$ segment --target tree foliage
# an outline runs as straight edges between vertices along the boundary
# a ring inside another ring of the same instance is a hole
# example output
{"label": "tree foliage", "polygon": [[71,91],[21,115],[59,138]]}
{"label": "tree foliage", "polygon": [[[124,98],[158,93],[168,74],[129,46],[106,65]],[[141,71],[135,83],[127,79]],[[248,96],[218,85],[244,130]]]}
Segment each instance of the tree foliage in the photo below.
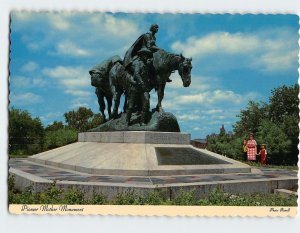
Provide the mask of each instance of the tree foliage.
{"label": "tree foliage", "polygon": [[67,123],[68,127],[78,130],[80,132],[82,132],[95,127],[102,123],[103,121],[102,117],[98,114],[94,114],[91,109],[83,107],[80,107],[77,111],[73,110],[68,112],[64,114],[65,119]]}
{"label": "tree foliage", "polygon": [[241,119],[234,125],[234,132],[239,135],[242,136],[246,136],[251,132],[255,133],[258,132],[258,128],[261,121],[268,118],[268,105],[264,103],[257,103],[251,100],[248,104],[247,108],[245,110],[241,110],[240,114],[237,116]]}
{"label": "tree foliage", "polygon": [[270,104],[269,117],[272,122],[277,123],[284,123],[284,121],[288,118],[292,116],[296,117],[298,121],[299,119],[299,107],[298,109],[299,103],[298,95],[299,93],[299,87],[297,84],[290,87],[285,86],[285,85],[272,90],[272,95],[269,99]]}
{"label": "tree foliage", "polygon": [[13,108],[9,110],[9,154],[17,154],[21,155],[28,154],[28,155],[36,153],[42,150],[44,138],[44,129],[42,123],[38,117],[32,118],[29,112],[24,110],[16,109]]}
{"label": "tree foliage", "polygon": [[236,137],[236,135],[227,134],[226,132],[221,132],[219,133],[221,134],[217,135],[216,134],[207,136],[207,140],[208,144],[207,149],[219,154],[230,157],[231,158],[239,160],[243,160],[244,158],[243,153],[241,149],[242,145],[240,137]]}
{"label": "tree foliage", "polygon": [[58,123],[58,121],[54,121],[53,123],[48,125],[45,129],[46,133],[48,131],[56,131],[62,129],[66,128],[65,127],[63,123],[64,122],[59,121]]}
{"label": "tree foliage", "polygon": [[100,114],[94,114],[91,109],[80,107],[77,111],[73,110],[64,114],[67,124],[66,126],[60,121],[55,121],[44,128],[39,117],[32,118],[29,112],[25,110],[15,109],[13,108],[9,110],[9,154],[15,156],[29,155],[69,144],[77,141],[77,136],[78,132],[85,131],[95,127],[103,123],[103,119]]}
{"label": "tree foliage", "polygon": [[293,155],[291,152],[291,141],[281,127],[280,127],[276,124],[268,120],[265,120],[261,122],[259,126],[259,130],[256,136],[256,140],[267,145],[268,157],[268,159],[269,163],[285,165],[286,164],[294,164],[295,158],[298,155]]}

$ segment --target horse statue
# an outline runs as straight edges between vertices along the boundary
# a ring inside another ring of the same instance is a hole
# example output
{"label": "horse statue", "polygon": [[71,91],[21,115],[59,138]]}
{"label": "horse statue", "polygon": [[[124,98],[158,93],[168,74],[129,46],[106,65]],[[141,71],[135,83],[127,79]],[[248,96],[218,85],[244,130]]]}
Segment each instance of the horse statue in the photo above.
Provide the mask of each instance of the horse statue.
{"label": "horse statue", "polygon": [[[180,55],[170,53],[163,50],[159,50],[153,54],[152,65],[152,77],[150,77],[152,85],[152,89],[157,90],[158,102],[156,106],[156,111],[163,111],[162,105],[162,101],[164,96],[164,91],[167,81],[172,73],[177,70],[182,80],[184,87],[188,87],[191,83],[191,75],[192,63],[191,65],[192,58],[186,58],[180,54]],[[130,67],[126,68],[119,63],[113,67],[109,73],[109,80],[110,84],[114,84],[111,87],[112,91],[114,94],[114,105],[113,116],[117,116],[120,100],[122,93],[128,93],[135,81],[133,76],[130,79]],[[131,83],[131,85],[127,84]]]}
{"label": "horse statue", "polygon": [[[124,67],[122,61],[119,56],[114,56],[94,67],[90,72],[92,85],[96,87],[96,92],[101,113],[105,120],[105,105],[104,98],[106,98],[108,104],[107,108],[110,119],[118,117],[118,111],[122,94],[126,95],[125,96],[123,111],[126,112],[127,98],[127,94],[134,89],[138,89],[139,87],[130,70],[130,67]],[[158,101],[156,107],[156,111],[163,111],[162,104],[166,83],[172,73],[177,70],[182,80],[184,87],[188,87],[191,83],[191,75],[192,63],[191,65],[192,58],[186,58],[183,56],[167,52],[164,50],[158,50],[153,54],[153,58],[150,60],[152,69],[151,76],[152,89],[157,90]],[[113,110],[111,114],[112,101],[113,100]]]}

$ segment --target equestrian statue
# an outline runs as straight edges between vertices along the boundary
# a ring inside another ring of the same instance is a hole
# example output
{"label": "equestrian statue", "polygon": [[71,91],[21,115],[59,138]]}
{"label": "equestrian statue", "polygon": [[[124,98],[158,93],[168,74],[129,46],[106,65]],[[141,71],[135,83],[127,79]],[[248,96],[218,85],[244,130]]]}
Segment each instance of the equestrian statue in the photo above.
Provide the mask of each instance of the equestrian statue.
{"label": "equestrian statue", "polygon": [[[158,32],[158,24],[153,24],[150,28],[150,32],[141,35],[126,52],[123,60],[117,55],[112,57],[93,67],[89,72],[91,76],[91,85],[95,87],[100,111],[105,123],[90,131],[109,131],[132,130],[176,131],[180,131],[176,118],[170,113],[165,113],[162,107],[162,102],[166,83],[172,82],[170,75],[177,70],[181,78],[184,87],[188,87],[191,83],[192,58],[186,58],[180,54],[173,54],[157,47],[155,34]],[[154,110],[150,111],[150,93],[154,88],[157,92],[158,101]],[[122,95],[124,95],[124,101],[123,112],[119,112],[119,106]],[[108,123],[105,114],[106,105],[105,99],[107,103]],[[174,122],[173,126],[167,126],[170,122]]]}

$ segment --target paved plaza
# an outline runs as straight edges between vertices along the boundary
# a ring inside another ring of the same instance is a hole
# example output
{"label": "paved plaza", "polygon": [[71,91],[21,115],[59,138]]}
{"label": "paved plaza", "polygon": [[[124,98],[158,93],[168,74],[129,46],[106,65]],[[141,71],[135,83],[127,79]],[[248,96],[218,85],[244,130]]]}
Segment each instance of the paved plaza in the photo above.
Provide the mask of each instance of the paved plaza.
{"label": "paved plaza", "polygon": [[255,180],[282,178],[297,178],[297,172],[288,170],[267,168],[263,168],[259,170],[260,172],[229,174],[209,174],[203,175],[169,176],[154,176],[149,177],[129,176],[115,176],[92,175],[84,173],[75,172],[71,170],[60,169],[49,166],[45,166],[28,161],[24,159],[11,159],[9,162],[9,166],[24,172],[52,181],[68,181],[91,182],[121,183],[136,183],[148,185],[176,184],[187,183],[211,182],[218,181],[225,181],[244,180],[257,179]]}
{"label": "paved plaza", "polygon": [[36,191],[44,191],[49,188],[53,181],[56,181],[58,186],[65,189],[76,187],[83,190],[88,195],[95,191],[101,192],[113,198],[118,192],[122,192],[130,190],[140,193],[144,193],[156,189],[167,189],[173,196],[184,190],[196,189],[199,196],[207,196],[214,188],[218,187],[229,193],[273,193],[275,189],[291,189],[297,187],[298,180],[296,171],[279,169],[265,168],[260,169],[252,168],[250,173],[214,174],[184,175],[174,176],[128,176],[106,175],[98,175],[90,174],[39,164],[23,159],[9,159],[10,174],[15,175],[17,187],[22,190],[28,185],[33,184]]}

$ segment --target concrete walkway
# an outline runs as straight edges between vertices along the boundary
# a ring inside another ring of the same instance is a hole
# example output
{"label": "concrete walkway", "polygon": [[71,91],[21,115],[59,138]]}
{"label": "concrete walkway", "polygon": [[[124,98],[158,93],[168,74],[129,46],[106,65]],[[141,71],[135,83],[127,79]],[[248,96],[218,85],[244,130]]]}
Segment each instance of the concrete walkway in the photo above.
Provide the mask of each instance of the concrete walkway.
{"label": "concrete walkway", "polygon": [[277,189],[292,189],[298,186],[298,181],[297,172],[293,171],[279,169],[263,168],[262,169],[252,168],[251,172],[245,173],[202,174],[194,175],[148,176],[132,176],[110,175],[96,175],[40,164],[24,159],[11,159],[9,162],[9,174],[15,176],[15,185],[18,190],[23,190],[30,185],[33,185],[33,192],[43,192],[49,189],[55,180],[57,188],[66,190],[76,188],[84,192],[87,197],[92,197],[95,192],[105,194],[109,200],[115,198],[119,193],[126,192],[135,192],[143,195],[154,190],[161,190],[168,198],[172,199],[181,195],[183,191],[188,191],[195,190],[197,199],[208,196],[214,189],[218,188],[228,193],[237,194],[265,193],[263,194],[273,193]]}
{"label": "concrete walkway", "polygon": [[253,169],[251,173],[220,174],[185,175],[177,176],[153,176],[149,177],[143,176],[144,177],[132,176],[122,176],[92,175],[65,169],[57,168],[45,165],[38,164],[28,161],[25,159],[12,159],[8,162],[10,167],[51,181],[67,181],[113,183],[136,183],[148,185],[176,184],[187,183],[212,182],[220,181],[249,180],[271,179],[274,178],[297,178],[297,172],[288,170],[268,168],[257,169]]}

